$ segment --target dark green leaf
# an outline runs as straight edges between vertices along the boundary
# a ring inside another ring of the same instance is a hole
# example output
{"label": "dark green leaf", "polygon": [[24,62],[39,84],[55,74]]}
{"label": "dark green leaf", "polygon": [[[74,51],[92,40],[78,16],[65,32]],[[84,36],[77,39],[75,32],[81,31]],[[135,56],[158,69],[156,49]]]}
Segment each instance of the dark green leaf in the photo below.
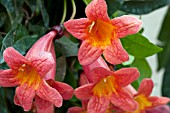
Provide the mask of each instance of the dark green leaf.
{"label": "dark green leaf", "polygon": [[136,14],[144,14],[152,12],[152,11],[162,7],[169,4],[170,2],[170,0],[127,0],[129,1],[125,1],[121,8],[121,10],[122,10],[129,13]]}
{"label": "dark green leaf", "polygon": [[45,27],[38,25],[36,25],[28,24],[28,27],[29,31],[35,33],[33,34],[38,34],[39,36],[43,35],[46,31],[47,29]]}
{"label": "dark green leaf", "polygon": [[58,81],[63,81],[65,77],[66,73],[66,58],[64,57],[60,57],[56,59],[57,64],[56,67],[56,73],[55,80]]}
{"label": "dark green leaf", "polygon": [[34,36],[25,36],[21,39],[16,42],[13,46],[13,47],[23,55],[24,55],[29,48],[35,43],[38,38],[38,36],[36,35],[32,35]]}
{"label": "dark green leaf", "polygon": [[[168,97],[170,97],[170,65],[166,65],[165,70],[165,72],[163,76],[162,89],[162,95]],[[169,61],[167,62],[170,62],[170,58]]]}
{"label": "dark green leaf", "polygon": [[[150,78],[152,73],[151,69],[147,61],[145,60],[147,59],[142,58],[144,59],[136,58],[135,59],[131,65],[129,66],[133,67],[137,67],[140,73],[140,76],[137,80],[138,84],[140,84],[143,79],[146,78]],[[137,86],[137,83],[136,84]]]}
{"label": "dark green leaf", "polygon": [[5,13],[0,13],[0,27],[2,27],[5,22],[6,18],[7,18]]}
{"label": "dark green leaf", "polygon": [[8,111],[7,104],[5,99],[5,95],[4,90],[1,86],[0,89],[0,113],[8,113],[8,112],[7,109]]}
{"label": "dark green leaf", "polygon": [[56,46],[61,53],[66,57],[75,56],[77,56],[78,48],[78,44],[73,42],[68,38],[64,36],[58,40],[55,41],[56,45]]}
{"label": "dark green leaf", "polygon": [[26,27],[21,24],[18,24],[16,29],[15,32],[15,36],[14,40],[15,42],[20,39],[27,35],[28,35],[28,31],[27,31]]}
{"label": "dark green leaf", "polygon": [[0,52],[0,64],[4,62],[3,55],[3,51],[8,47],[12,46],[14,42],[14,38],[13,33],[14,33],[14,29],[10,31],[4,38],[2,42],[2,46]]}
{"label": "dark green leaf", "polygon": [[108,15],[111,17],[113,14],[114,13],[120,8],[124,1],[125,0],[106,0],[107,5],[108,9]]}
{"label": "dark green leaf", "polygon": [[40,8],[43,19],[44,23],[44,26],[47,27],[49,26],[49,17],[44,5],[44,1],[42,0],[37,0],[39,8]]}
{"label": "dark green leaf", "polygon": [[30,8],[32,12],[35,12],[37,7],[37,0],[25,0],[25,1]]}
{"label": "dark green leaf", "polygon": [[123,46],[127,51],[130,54],[138,58],[144,58],[149,56],[153,56],[152,55],[161,51],[162,51],[162,48],[159,47],[150,42],[149,41],[148,39],[141,35],[142,34],[137,33],[137,34],[127,36],[127,37],[121,39]]}
{"label": "dark green leaf", "polygon": [[163,51],[159,53],[158,54],[158,70],[159,70],[163,67],[165,67],[165,65],[169,64],[168,61],[168,60],[170,57],[170,43],[169,45],[170,41],[170,37],[169,39],[170,34],[169,30],[170,26],[170,20],[169,22],[170,18],[170,6],[168,10],[168,11],[164,19],[161,30],[160,31],[158,38],[158,39],[162,42],[157,45],[160,45],[163,49]]}
{"label": "dark green leaf", "polygon": [[11,22],[11,26],[12,24],[13,28],[16,27],[17,23],[21,23],[21,22],[23,18],[22,6],[24,2],[24,0],[1,0],[0,2],[6,9]]}

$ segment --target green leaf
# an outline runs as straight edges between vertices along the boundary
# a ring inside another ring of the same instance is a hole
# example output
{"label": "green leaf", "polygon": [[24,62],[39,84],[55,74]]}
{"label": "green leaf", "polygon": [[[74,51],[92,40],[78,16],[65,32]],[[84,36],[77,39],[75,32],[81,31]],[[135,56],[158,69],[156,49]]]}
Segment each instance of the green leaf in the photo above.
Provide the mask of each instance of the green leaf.
{"label": "green leaf", "polygon": [[34,33],[35,34],[39,34],[37,35],[41,36],[45,33],[47,29],[44,27],[40,25],[34,25],[29,23],[28,25],[28,29],[29,31]]}
{"label": "green leaf", "polygon": [[8,110],[6,101],[5,96],[4,90],[1,86],[0,88],[0,113],[8,113],[8,111],[6,110]]}
{"label": "green leaf", "polygon": [[108,9],[108,15],[111,17],[113,14],[114,13],[120,8],[124,1],[125,0],[106,0],[107,5]]}
{"label": "green leaf", "polygon": [[42,17],[43,17],[44,25],[46,27],[50,26],[49,25],[49,17],[44,5],[44,1],[42,0],[37,0],[39,8],[40,8]]}
{"label": "green leaf", "polygon": [[64,36],[58,40],[55,41],[57,49],[66,57],[75,56],[77,56],[78,48],[78,44],[73,42],[68,38]]}
{"label": "green leaf", "polygon": [[5,22],[6,18],[7,18],[5,13],[3,12],[1,13],[0,14],[0,27],[2,27]]}
{"label": "green leaf", "polygon": [[129,1],[125,1],[121,8],[121,10],[126,12],[128,13],[137,14],[141,15],[139,14],[144,14],[149,13],[157,9],[169,4],[170,2],[170,0],[127,0]]}
{"label": "green leaf", "polygon": [[67,68],[66,63],[66,58],[62,56],[62,57],[57,58],[56,61],[57,62],[56,69],[56,73],[55,80],[58,81],[63,81],[65,77],[66,73],[66,66]]}
{"label": "green leaf", "polygon": [[[166,65],[165,70],[163,77],[162,88],[162,95],[168,97],[170,97],[170,65]],[[167,62],[170,62],[170,58],[169,61]]]}
{"label": "green leaf", "polygon": [[83,2],[87,5],[93,0],[83,0]]}
{"label": "green leaf", "polygon": [[3,51],[8,47],[12,46],[14,42],[14,38],[13,34],[15,30],[16,29],[14,29],[10,31],[4,38],[2,42],[2,46],[0,52],[0,64],[4,62],[3,55]]}
{"label": "green leaf", "polygon": [[141,34],[138,33],[133,35],[129,35],[126,37],[121,39],[123,47],[124,47],[129,54],[134,56],[138,58],[143,58],[151,56],[163,50],[162,49],[162,48],[159,47],[150,42],[149,41],[148,39],[141,35]]}
{"label": "green leaf", "polygon": [[28,36],[25,36],[21,39],[16,42],[13,46],[15,49],[23,55],[24,55],[29,48],[35,43],[38,38],[38,36],[36,35],[31,36],[27,35]]}
{"label": "green leaf", "polygon": [[25,0],[26,3],[30,8],[32,12],[35,12],[37,7],[37,1],[35,0]]}
{"label": "green leaf", "polygon": [[0,0],[0,3],[6,8],[8,15],[10,19],[11,25],[14,27],[12,28],[16,27],[17,23],[21,23],[21,22],[23,18],[22,6],[24,2],[24,0],[14,0],[16,1],[12,0]]}
{"label": "green leaf", "polygon": [[135,58],[135,59],[131,65],[129,66],[138,68],[138,69],[140,73],[140,77],[137,79],[137,83],[134,83],[137,85],[138,82],[138,86],[144,78],[150,78],[152,73],[151,69],[147,61],[145,60],[147,59],[141,58]]}
{"label": "green leaf", "polygon": [[158,54],[158,69],[159,71],[162,67],[166,67],[164,66],[169,64],[168,60],[170,57],[170,43],[169,45],[170,41],[170,37],[169,39],[170,34],[169,30],[170,26],[170,20],[169,22],[170,18],[170,6],[169,8],[163,22],[158,38],[159,41],[160,39],[161,43],[157,44],[160,45],[163,49],[163,51],[159,53]]}

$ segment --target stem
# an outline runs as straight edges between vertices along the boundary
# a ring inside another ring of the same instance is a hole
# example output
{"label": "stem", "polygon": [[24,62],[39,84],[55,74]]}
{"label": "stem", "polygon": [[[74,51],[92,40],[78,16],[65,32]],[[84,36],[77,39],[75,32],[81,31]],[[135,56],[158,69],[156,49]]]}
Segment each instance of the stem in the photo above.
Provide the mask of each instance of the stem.
{"label": "stem", "polygon": [[71,0],[73,9],[72,15],[71,15],[70,19],[73,19],[75,16],[76,12],[76,8],[75,1],[73,0]]}
{"label": "stem", "polygon": [[67,7],[67,0],[64,0],[63,15],[62,19],[60,23],[60,24],[64,23],[66,17]]}

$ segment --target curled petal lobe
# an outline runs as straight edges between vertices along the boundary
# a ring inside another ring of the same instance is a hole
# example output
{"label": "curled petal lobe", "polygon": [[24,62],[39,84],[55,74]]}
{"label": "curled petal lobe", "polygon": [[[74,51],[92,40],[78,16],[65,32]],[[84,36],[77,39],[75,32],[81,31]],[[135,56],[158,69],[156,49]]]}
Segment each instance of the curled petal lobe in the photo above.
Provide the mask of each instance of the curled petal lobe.
{"label": "curled petal lobe", "polygon": [[90,100],[88,104],[87,111],[89,113],[105,113],[109,105],[110,101],[111,100],[107,99],[109,98],[104,96],[102,97],[93,96]]}
{"label": "curled petal lobe", "polygon": [[135,111],[136,110],[138,106],[137,102],[134,101],[132,97],[128,94],[129,93],[124,90],[120,88],[118,90],[117,88],[117,93],[112,93],[111,100],[111,101],[115,106],[119,107],[125,111]]}
{"label": "curled petal lobe", "polygon": [[47,52],[42,52],[37,55],[31,57],[30,60],[31,64],[36,70],[40,75],[42,78],[44,77],[47,72],[49,72],[52,67],[54,63],[54,60],[51,54]]}
{"label": "curled petal lobe", "polygon": [[148,100],[152,102],[152,107],[153,107],[166,104],[170,102],[170,99],[166,97],[161,97],[151,96],[153,97],[149,97]]}
{"label": "curled petal lobe", "polygon": [[83,111],[84,110],[80,107],[72,107],[68,109],[68,113],[82,113]]}
{"label": "curled petal lobe", "polygon": [[119,70],[114,72],[114,75],[116,78],[117,83],[121,86],[124,87],[130,84],[138,78],[140,73],[139,72],[137,68],[123,68]]}
{"label": "curled petal lobe", "polygon": [[92,84],[85,84],[87,85],[80,86],[80,87],[75,89],[74,93],[76,97],[82,100],[86,100],[91,98],[92,94],[92,89],[94,85]]}
{"label": "curled petal lobe", "polygon": [[144,79],[143,79],[138,89],[138,95],[143,94],[147,97],[151,95],[150,94],[152,93],[152,90],[154,86],[153,81],[150,79],[146,78]]}
{"label": "curled petal lobe", "polygon": [[67,30],[68,31],[75,37],[82,40],[86,39],[88,36],[87,37],[88,28],[92,22],[88,19],[86,18],[82,18],[80,19],[70,20],[64,23],[64,25]]}
{"label": "curled petal lobe", "polygon": [[57,90],[51,87],[43,80],[42,83],[36,91],[36,93],[39,97],[52,103],[57,107],[61,107],[62,103],[62,97]]}
{"label": "curled petal lobe", "polygon": [[103,51],[102,49],[98,47],[94,47],[86,41],[84,41],[80,47],[79,51],[78,52],[78,57],[80,64],[84,65],[88,65],[94,62],[95,61],[99,58]]}
{"label": "curled petal lobe", "polygon": [[14,96],[14,101],[15,105],[21,106],[21,105],[18,99],[17,95]]}
{"label": "curled petal lobe", "polygon": [[15,78],[15,74],[13,73],[11,69],[7,69],[9,70],[0,70],[0,86],[7,87],[11,87],[19,85],[19,81]]}
{"label": "curled petal lobe", "polygon": [[[25,111],[29,111],[30,110],[32,106],[32,102],[35,96],[35,89],[33,87],[26,85],[28,84],[24,84],[19,86],[16,88],[16,94],[17,98],[15,96],[16,100],[15,98],[15,102],[18,106],[20,104],[24,109]],[[18,98],[18,100],[16,99]]]}
{"label": "curled petal lobe", "polygon": [[96,83],[102,79],[108,76],[113,75],[113,72],[106,69],[102,67],[98,67],[96,68],[91,71],[91,75],[93,75],[93,77],[92,78],[94,83]]}
{"label": "curled petal lobe", "polygon": [[128,53],[126,52],[122,46],[122,45],[119,39],[116,39],[112,40],[112,45],[105,49],[103,54],[104,54],[105,59],[110,63],[113,64],[119,64],[123,62],[130,60],[129,59]]}
{"label": "curled petal lobe", "polygon": [[116,18],[115,18],[111,20],[113,26],[116,26],[117,28],[116,32],[117,38],[121,38],[126,36],[130,34],[134,34],[136,33],[141,29],[142,25],[142,21],[135,17],[127,15],[123,16],[120,17]]}
{"label": "curled petal lobe", "polygon": [[13,48],[11,47],[10,47],[6,49],[5,50],[3,54],[4,55],[4,59],[10,68],[16,70],[23,64],[27,63],[29,61],[17,51]]}
{"label": "curled petal lobe", "polygon": [[85,12],[88,19],[89,17],[89,19],[94,21],[98,19],[105,21],[109,21],[110,20],[107,13],[107,6],[105,0],[94,0],[86,7]]}
{"label": "curled petal lobe", "polygon": [[40,98],[41,97],[36,96],[35,101],[35,102],[37,113],[54,113],[54,108],[53,104],[45,100]]}
{"label": "curled petal lobe", "polygon": [[51,86],[57,90],[59,92],[63,98],[63,99],[67,100],[71,98],[72,98],[73,94],[73,90],[74,91],[72,87],[64,83],[60,82],[56,82],[52,80],[49,80],[50,84],[50,86]]}

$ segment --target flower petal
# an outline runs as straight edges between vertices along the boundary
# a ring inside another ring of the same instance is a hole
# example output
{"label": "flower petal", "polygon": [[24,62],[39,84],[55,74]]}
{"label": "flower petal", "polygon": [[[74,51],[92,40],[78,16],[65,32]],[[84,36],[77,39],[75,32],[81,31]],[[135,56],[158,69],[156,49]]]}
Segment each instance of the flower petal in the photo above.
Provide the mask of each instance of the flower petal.
{"label": "flower petal", "polygon": [[28,60],[17,51],[13,48],[12,47],[8,47],[7,50],[6,48],[3,54],[4,55],[4,59],[8,65],[11,69],[16,70],[20,68],[20,66],[28,62]]}
{"label": "flower petal", "polygon": [[104,50],[104,54],[103,52],[105,58],[109,63],[114,64],[119,64],[123,62],[128,61],[129,57],[127,52],[123,49],[122,45],[119,39],[115,39],[112,41],[112,45],[105,49],[107,50]]}
{"label": "flower petal", "polygon": [[[25,111],[29,111],[30,110],[32,106],[32,102],[35,96],[35,89],[34,89],[30,86],[26,85],[28,84],[24,84],[19,86],[16,88],[16,94],[17,98],[15,96],[15,102],[18,106],[20,104],[24,109]],[[16,99],[18,98],[18,100]]]}
{"label": "flower petal", "polygon": [[114,74],[113,73],[113,72],[106,69],[102,67],[98,67],[94,69],[91,71],[91,73],[93,82],[96,83],[101,80],[101,79]]}
{"label": "flower petal", "polygon": [[89,19],[94,21],[98,19],[105,21],[109,21],[110,20],[107,13],[107,6],[105,0],[94,0],[89,4],[88,5],[85,10],[86,15]]}
{"label": "flower petal", "polygon": [[91,92],[94,85],[92,84],[86,84],[82,86],[81,85],[78,89],[77,87],[74,92],[76,97],[82,100],[86,100],[90,98],[91,98],[92,94],[92,92]]}
{"label": "flower petal", "polygon": [[21,105],[18,99],[17,95],[14,95],[14,101],[15,105],[21,106]]}
{"label": "flower petal", "polygon": [[117,83],[121,86],[124,87],[130,84],[138,78],[140,74],[137,68],[123,68],[119,70],[114,72],[114,75],[116,78]]}
{"label": "flower petal", "polygon": [[36,96],[35,100],[35,104],[37,112],[38,113],[54,113],[54,108],[53,104],[45,100],[40,98],[41,97]]}
{"label": "flower petal", "polygon": [[162,105],[155,107],[151,109],[146,110],[146,113],[170,113],[170,107],[167,105]]}
{"label": "flower petal", "polygon": [[148,97],[148,99],[151,103],[152,101],[152,107],[159,106],[160,105],[164,105],[170,102],[170,98],[165,97],[161,97],[153,96],[152,97]]}
{"label": "flower petal", "polygon": [[126,36],[130,34],[134,34],[136,33],[141,29],[142,25],[142,21],[135,17],[127,15],[123,16],[120,17],[116,18],[115,18],[111,20],[113,26],[116,26],[117,28],[116,34],[117,38],[121,38]]}
{"label": "flower petal", "polygon": [[154,86],[154,85],[152,80],[148,78],[144,78],[146,79],[143,79],[138,89],[138,91],[137,95],[143,94],[147,97],[150,96],[151,92],[152,94],[152,90]]}
{"label": "flower petal", "polygon": [[87,35],[88,26],[90,26],[92,22],[93,21],[88,20],[90,19],[85,18],[81,18],[81,19],[70,20],[64,23],[64,25],[68,32],[69,32],[75,37],[81,40],[82,40],[86,39]]}
{"label": "flower petal", "polygon": [[49,71],[52,67],[54,63],[54,60],[51,53],[45,52],[41,52],[41,53],[31,56],[31,58],[29,59],[31,63],[31,65],[35,68],[42,78],[44,77],[47,72],[49,72]]}
{"label": "flower petal", "polygon": [[110,103],[110,100],[108,99],[109,98],[104,96],[100,97],[93,96],[90,100],[88,104],[87,111],[89,113],[105,113]]}
{"label": "flower petal", "polygon": [[72,98],[74,90],[72,87],[65,83],[59,82],[57,82],[53,80],[49,80],[48,83],[49,83],[51,87],[55,88],[61,95],[63,98],[63,99],[67,100],[71,98]]}
{"label": "flower petal", "polygon": [[78,57],[80,64],[84,65],[88,65],[92,63],[97,60],[100,56],[102,54],[103,50],[97,47],[94,47],[90,44],[85,41],[83,41],[82,45],[81,45],[79,50],[78,53]]}
{"label": "flower petal", "polygon": [[0,70],[0,86],[6,87],[10,87],[17,86],[19,83],[19,81],[15,78],[15,74],[13,73],[11,69],[6,69],[8,70]]}
{"label": "flower petal", "polygon": [[117,88],[117,93],[113,93],[111,97],[111,102],[116,106],[124,110],[125,111],[133,111],[137,109],[138,105],[128,93],[129,92],[127,92],[124,90],[120,88],[118,90]]}
{"label": "flower petal", "polygon": [[83,109],[80,107],[73,107],[69,108],[67,113],[83,113]]}
{"label": "flower petal", "polygon": [[36,93],[39,97],[48,101],[52,103],[57,107],[61,107],[62,103],[62,97],[57,90],[51,87],[43,80],[42,83],[36,91]]}

